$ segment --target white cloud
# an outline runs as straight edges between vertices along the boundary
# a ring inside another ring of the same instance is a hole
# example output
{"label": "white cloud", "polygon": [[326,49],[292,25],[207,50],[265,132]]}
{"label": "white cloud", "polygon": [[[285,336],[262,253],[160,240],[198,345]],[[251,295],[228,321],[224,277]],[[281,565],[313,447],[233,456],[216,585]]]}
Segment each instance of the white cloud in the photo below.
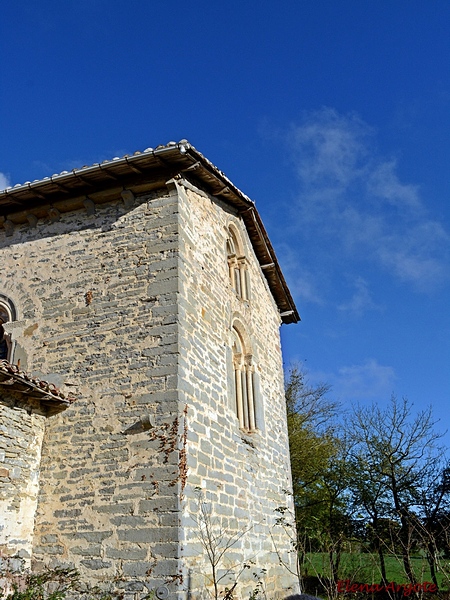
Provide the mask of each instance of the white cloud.
{"label": "white cloud", "polygon": [[370,129],[357,115],[341,116],[334,110],[329,108],[325,108],[320,111],[309,116],[300,127],[294,127],[291,132],[291,142],[303,159],[298,163],[298,172],[302,180],[311,186],[330,187],[345,187],[360,174],[365,167],[364,161],[367,150],[367,144],[366,139],[372,134]]}
{"label": "white cloud", "polygon": [[[376,150],[374,130],[355,115],[341,115],[332,109],[326,108],[305,115],[300,125],[292,127],[289,137],[300,185],[300,191],[293,213],[291,234],[301,236],[302,244],[308,244],[313,257],[324,269],[326,263],[330,269],[357,261],[381,268],[393,276],[422,290],[428,290],[449,278],[450,236],[440,223],[429,216],[418,185],[400,180],[396,159],[381,156]],[[363,305],[362,286],[354,300],[354,307]],[[350,308],[351,301],[341,305]]]}
{"label": "white cloud", "polygon": [[380,307],[376,305],[372,298],[368,282],[361,277],[357,277],[353,284],[355,291],[352,297],[349,301],[342,303],[338,306],[339,310],[353,313],[359,316],[368,310],[380,309]]}
{"label": "white cloud", "polygon": [[387,401],[391,396],[394,391],[397,380],[397,376],[394,368],[390,366],[380,364],[376,358],[370,358],[359,364],[354,364],[340,367],[337,372],[315,371],[307,371],[308,378],[314,385],[325,381],[330,387],[330,396],[344,404],[348,402],[362,402],[366,401],[370,402],[375,399],[379,402]]}
{"label": "white cloud", "polygon": [[340,399],[362,401],[377,398],[383,399],[389,397],[393,391],[396,378],[394,367],[380,365],[376,359],[368,359],[363,364],[340,367],[337,375],[332,376],[328,379],[332,384],[334,394]]}
{"label": "white cloud", "polygon": [[403,232],[385,233],[378,239],[377,253],[381,263],[402,280],[414,283],[419,290],[426,290],[448,277],[448,264],[446,259],[449,249],[449,236],[441,224],[431,220],[409,224]]}
{"label": "white cloud", "polygon": [[9,180],[8,176],[1,172],[0,173],[0,190],[4,190],[5,189],[11,185]]}
{"label": "white cloud", "polygon": [[389,202],[393,205],[399,207],[404,206],[412,210],[421,212],[421,204],[418,186],[410,184],[404,184],[400,182],[396,173],[397,163],[394,159],[380,164],[374,168],[370,175],[367,187],[368,192],[381,199]]}

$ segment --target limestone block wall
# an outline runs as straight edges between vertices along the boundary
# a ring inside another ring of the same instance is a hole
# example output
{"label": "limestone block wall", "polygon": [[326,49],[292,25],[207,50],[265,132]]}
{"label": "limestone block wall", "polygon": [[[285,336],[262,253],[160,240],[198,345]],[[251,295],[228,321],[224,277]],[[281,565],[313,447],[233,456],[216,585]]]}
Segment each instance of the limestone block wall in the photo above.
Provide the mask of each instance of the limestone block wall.
{"label": "limestone block wall", "polygon": [[[234,545],[226,551],[219,565],[220,584],[230,586],[238,575],[240,593],[245,597],[255,586],[255,574],[262,577],[268,597],[285,597],[296,590],[294,577],[280,565],[276,549],[288,563],[293,559],[289,541],[274,524],[276,517],[275,509],[290,502],[283,490],[291,487],[280,340],[279,336],[280,316],[251,246],[241,219],[219,201],[180,183],[180,350],[180,399],[187,407],[187,457],[188,471],[183,503],[183,527],[181,549],[187,594],[191,596],[208,595],[204,588],[211,585],[211,568],[199,538],[199,509],[197,492],[199,488],[216,534],[222,531],[225,539],[241,535]],[[240,429],[236,411],[231,348],[233,342],[232,327],[236,318],[244,325],[251,344],[255,368],[254,381],[255,386],[257,430],[246,434]],[[226,246],[230,222],[238,229],[244,244],[250,283],[250,300],[244,301],[238,297],[231,284],[228,269]],[[245,563],[252,565],[239,574]]]}
{"label": "limestone block wall", "polygon": [[18,555],[26,560],[28,564],[32,551],[32,541],[39,486],[39,470],[41,454],[41,448],[45,423],[45,417],[34,413],[29,414],[25,409],[15,405],[17,400],[5,390],[0,390],[0,554],[9,556]]}
{"label": "limestone block wall", "polygon": [[176,193],[165,190],[141,195],[132,208],[125,208],[117,191],[117,201],[96,207],[95,215],[82,212],[64,213],[58,222],[39,221],[36,228],[17,227],[9,239],[0,231],[1,290],[15,303],[19,319],[9,329],[26,354],[29,371],[70,390],[79,398],[67,411],[48,420],[42,452],[40,487],[33,542],[34,563],[73,564],[90,583],[114,582],[129,594],[142,593],[167,581],[172,592],[178,584],[178,521],[180,474],[179,456],[180,424],[177,396],[178,324],[178,206]]}
{"label": "limestone block wall", "polygon": [[[196,487],[200,490],[218,525],[231,535],[244,532],[220,565],[221,573],[231,570],[222,582],[229,584],[246,561],[253,564],[240,578],[240,593],[247,594],[255,585],[254,573],[263,575],[268,597],[285,596],[294,591],[292,577],[279,564],[276,550],[289,560],[289,542],[274,526],[276,508],[288,501],[282,490],[290,488],[290,478],[279,329],[280,317],[240,218],[225,204],[180,180],[161,190],[141,194],[128,209],[119,200],[96,206],[94,214],[78,211],[62,214],[57,222],[40,220],[35,228],[19,225],[8,239],[0,228],[1,292],[15,303],[19,319],[8,326],[31,372],[71,391],[79,398],[70,408],[46,421],[36,510],[29,508],[35,524],[23,534],[24,548],[33,550],[34,564],[70,564],[77,567],[87,582],[119,586],[133,600],[164,583],[179,600],[207,595],[210,568],[198,538]],[[247,434],[240,429],[235,406],[232,355],[232,327],[237,318],[244,326],[253,351],[257,430]],[[226,244],[230,222],[239,230],[244,246],[250,282],[250,299],[242,300],[231,287],[228,271]],[[32,423],[25,414],[21,427],[29,427],[29,435],[42,436],[44,425],[36,416]],[[17,414],[2,404],[8,424]]]}

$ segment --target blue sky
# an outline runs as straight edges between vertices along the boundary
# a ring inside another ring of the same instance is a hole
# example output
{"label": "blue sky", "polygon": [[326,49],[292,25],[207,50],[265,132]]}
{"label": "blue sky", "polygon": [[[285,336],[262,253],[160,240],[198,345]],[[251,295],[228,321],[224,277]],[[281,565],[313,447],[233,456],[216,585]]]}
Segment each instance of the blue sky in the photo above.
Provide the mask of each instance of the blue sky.
{"label": "blue sky", "polygon": [[158,2],[151,0],[24,0],[2,4],[0,22],[0,186],[22,182],[186,137],[257,203],[302,316],[301,324],[282,327],[286,362],[299,359],[307,369],[312,382],[324,381],[332,384],[332,395],[343,402],[386,402],[392,393],[409,398],[418,410],[431,403],[442,430],[446,430],[450,387],[450,176],[450,3],[446,0],[293,0]]}

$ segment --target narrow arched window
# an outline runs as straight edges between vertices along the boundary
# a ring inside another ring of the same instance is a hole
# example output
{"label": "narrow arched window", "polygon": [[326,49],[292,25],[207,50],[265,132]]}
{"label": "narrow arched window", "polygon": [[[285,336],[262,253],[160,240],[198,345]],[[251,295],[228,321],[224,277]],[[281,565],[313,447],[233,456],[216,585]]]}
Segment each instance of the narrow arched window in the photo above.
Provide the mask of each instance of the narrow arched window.
{"label": "narrow arched window", "polygon": [[11,300],[5,296],[0,294],[0,360],[12,361],[13,344],[10,336],[5,331],[4,324],[16,320],[16,313],[14,305]]}
{"label": "narrow arched window", "polygon": [[235,325],[232,330],[233,336],[233,343],[232,350],[235,385],[235,399],[236,411],[240,428],[245,431],[251,432],[257,429],[256,416],[254,376],[254,367],[252,354],[248,344],[244,342],[244,336]]}
{"label": "narrow arched window", "polygon": [[247,266],[247,260],[244,253],[242,243],[237,232],[231,225],[228,231],[227,248],[227,254],[230,282],[238,297],[244,300],[248,300],[250,295],[249,292],[249,278]]}

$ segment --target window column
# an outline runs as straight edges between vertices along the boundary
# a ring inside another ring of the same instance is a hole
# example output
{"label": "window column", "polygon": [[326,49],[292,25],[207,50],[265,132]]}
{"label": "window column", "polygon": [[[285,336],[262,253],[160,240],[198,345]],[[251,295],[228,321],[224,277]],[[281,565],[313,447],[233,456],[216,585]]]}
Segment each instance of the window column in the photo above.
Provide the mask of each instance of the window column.
{"label": "window column", "polygon": [[249,430],[256,430],[255,408],[254,397],[253,376],[254,368],[252,362],[252,358],[249,354],[246,358],[245,366],[246,382],[247,401],[248,413],[248,426]]}
{"label": "window column", "polygon": [[243,384],[245,380],[243,376],[242,369],[241,354],[235,354],[233,362],[234,362],[235,379],[236,405],[236,410],[239,422],[239,426],[243,429],[245,427],[244,414],[243,388]]}

